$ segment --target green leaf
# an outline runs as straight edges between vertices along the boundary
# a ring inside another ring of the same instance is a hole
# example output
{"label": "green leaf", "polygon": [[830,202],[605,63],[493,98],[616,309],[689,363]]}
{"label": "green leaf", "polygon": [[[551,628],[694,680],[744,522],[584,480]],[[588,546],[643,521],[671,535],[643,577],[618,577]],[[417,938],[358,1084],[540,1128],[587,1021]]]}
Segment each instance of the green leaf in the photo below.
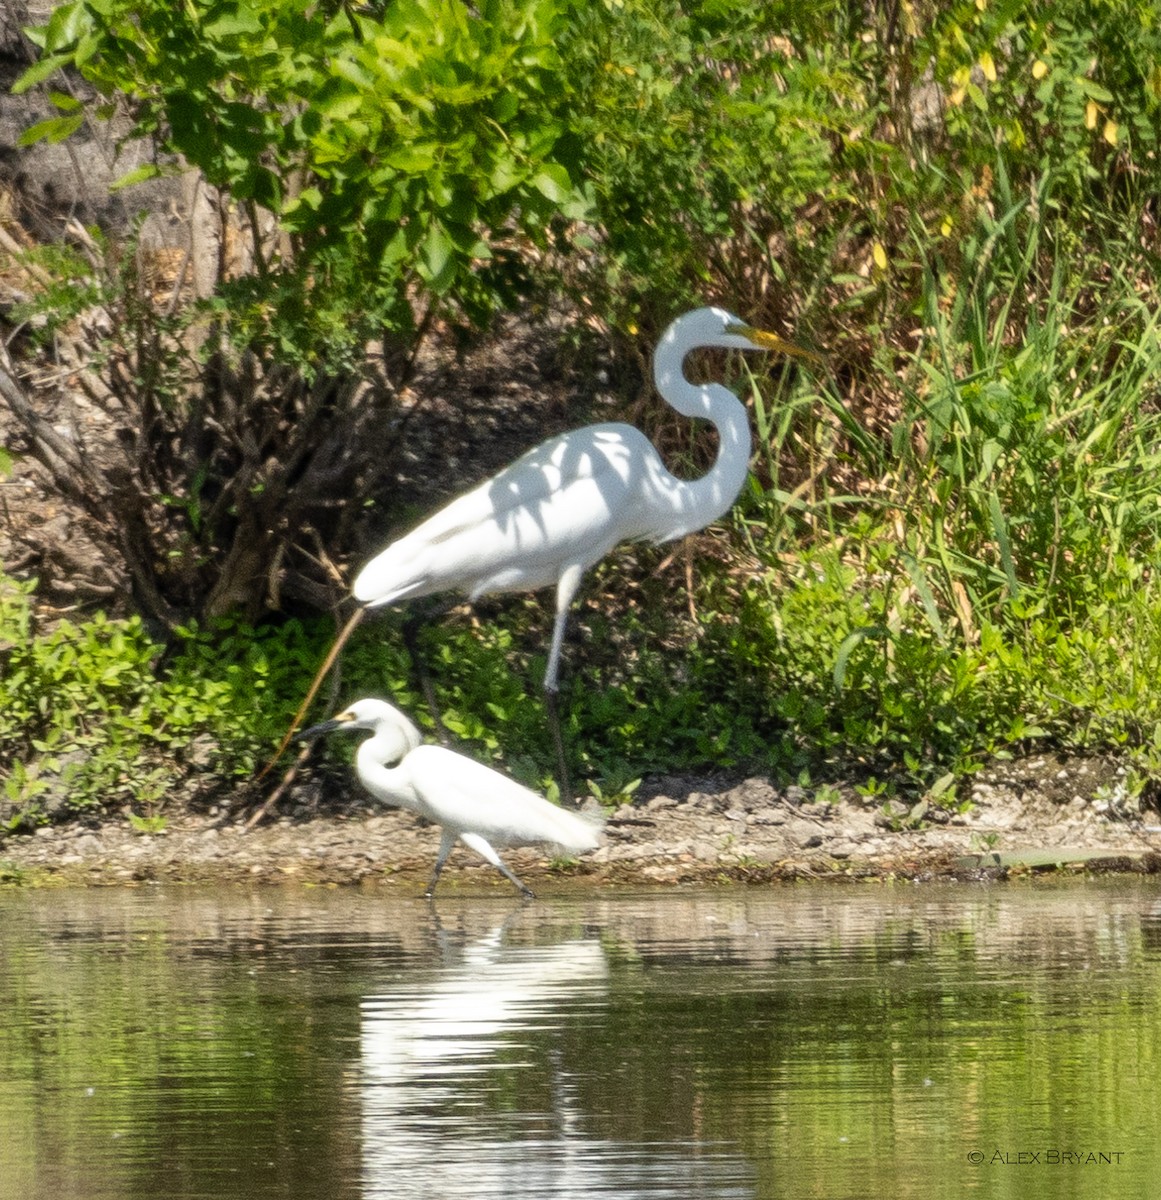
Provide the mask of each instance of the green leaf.
{"label": "green leaf", "polygon": [[358,92],[348,90],[335,93],[317,102],[316,109],[330,121],[336,123],[346,122],[364,106],[364,96]]}
{"label": "green leaf", "polygon": [[439,146],[430,142],[414,142],[400,146],[384,156],[384,162],[391,167],[408,174],[421,174],[430,170],[436,162]]}
{"label": "green leaf", "polygon": [[54,90],[49,90],[48,97],[55,107],[64,112],[75,112],[83,108],[82,102],[71,95]]}
{"label": "green leaf", "polygon": [[70,136],[83,124],[85,114],[81,111],[67,116],[47,119],[35,124],[23,132],[18,139],[18,145],[27,146],[46,140],[51,143],[58,143]]}
{"label": "green leaf", "polygon": [[1076,82],[1082,93],[1099,103],[1110,104],[1114,102],[1115,96],[1104,87],[1092,80],[1084,77],[1077,77]]}
{"label": "green leaf", "polygon": [[519,98],[514,90],[507,90],[497,96],[492,105],[492,115],[496,121],[504,124],[514,117],[519,109]]}
{"label": "green leaf", "polygon": [[941,776],[931,787],[928,794],[932,798],[937,798],[945,793],[954,785],[956,778],[955,774],[949,772]]}
{"label": "green leaf", "polygon": [[903,552],[902,559],[909,576],[919,596],[930,625],[941,643],[946,643],[947,637],[935,599],[921,566],[914,556],[908,552]]}
{"label": "green leaf", "polygon": [[1003,455],[1004,448],[1001,443],[993,439],[988,439],[981,448],[981,467],[976,482],[982,484],[991,474],[996,464]]}
{"label": "green leaf", "polygon": [[319,188],[313,185],[304,188],[286,207],[287,214],[291,213],[295,208],[301,207],[316,211],[320,208],[323,201],[323,195]]}
{"label": "green leaf", "polygon": [[97,55],[102,47],[102,39],[92,32],[87,32],[79,38],[71,60],[76,69],[81,69]]}
{"label": "green leaf", "polygon": [[438,221],[433,221],[421,248],[421,256],[428,274],[430,286],[438,293],[445,291],[454,276],[454,264],[453,257],[455,250],[454,243]]}
{"label": "green leaf", "polygon": [[212,39],[224,38],[261,33],[263,27],[256,14],[244,4],[240,4],[203,26],[203,31],[206,36]]}
{"label": "green leaf", "polygon": [[498,158],[493,165],[490,175],[490,184],[493,194],[503,194],[519,184],[525,178],[525,173],[522,167],[511,157],[505,155]]}
{"label": "green leaf", "polygon": [[995,492],[990,492],[988,500],[988,506],[994,532],[999,548],[1003,567],[1008,580],[1010,591],[1013,598],[1018,597],[1020,593],[1020,587],[1016,574],[1007,527],[998,497]]}
{"label": "green leaf", "polygon": [[841,644],[838,652],[832,674],[835,689],[841,691],[844,686],[848,661],[855,648],[864,640],[869,637],[881,638],[889,636],[889,632],[884,628],[876,626],[865,626],[857,629],[848,634]]}
{"label": "green leaf", "polygon": [[55,9],[44,31],[44,39],[42,44],[46,50],[56,51],[75,43],[85,24],[87,16],[83,0],[75,0],[70,4],[65,4]]}
{"label": "green leaf", "polygon": [[163,174],[161,166],[155,163],[144,163],[128,172],[110,185],[110,191],[116,191],[155,178]]}
{"label": "green leaf", "polygon": [[58,53],[45,55],[30,67],[20,76],[12,87],[13,94],[22,94],[30,88],[42,83],[71,61],[71,55]]}
{"label": "green leaf", "polygon": [[532,179],[533,186],[547,199],[556,204],[562,203],[570,197],[572,192],[572,182],[567,172],[560,164],[546,163]]}

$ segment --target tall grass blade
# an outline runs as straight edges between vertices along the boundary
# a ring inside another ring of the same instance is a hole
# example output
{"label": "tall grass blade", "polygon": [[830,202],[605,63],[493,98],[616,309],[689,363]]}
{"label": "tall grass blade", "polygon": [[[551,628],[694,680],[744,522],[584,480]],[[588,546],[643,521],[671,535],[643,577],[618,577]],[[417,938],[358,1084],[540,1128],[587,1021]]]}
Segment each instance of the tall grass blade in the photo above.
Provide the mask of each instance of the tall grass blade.
{"label": "tall grass blade", "polygon": [[998,497],[993,490],[988,496],[988,507],[992,525],[992,530],[997,542],[1004,571],[1007,578],[1011,596],[1016,599],[1020,594],[1020,585],[1017,578],[1007,526]]}

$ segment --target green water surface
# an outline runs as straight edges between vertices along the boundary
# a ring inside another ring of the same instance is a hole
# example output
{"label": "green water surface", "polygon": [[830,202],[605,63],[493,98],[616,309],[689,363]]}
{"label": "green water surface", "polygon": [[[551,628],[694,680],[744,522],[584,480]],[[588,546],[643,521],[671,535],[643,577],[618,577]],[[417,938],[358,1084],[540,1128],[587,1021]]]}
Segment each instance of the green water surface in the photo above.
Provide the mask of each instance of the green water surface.
{"label": "green water surface", "polygon": [[376,890],[165,890],[0,892],[0,1200],[319,1197],[960,1197],[1148,1197],[1161,1185],[1161,885],[1148,878],[937,887],[871,885],[568,896],[524,904],[456,898],[431,905]]}

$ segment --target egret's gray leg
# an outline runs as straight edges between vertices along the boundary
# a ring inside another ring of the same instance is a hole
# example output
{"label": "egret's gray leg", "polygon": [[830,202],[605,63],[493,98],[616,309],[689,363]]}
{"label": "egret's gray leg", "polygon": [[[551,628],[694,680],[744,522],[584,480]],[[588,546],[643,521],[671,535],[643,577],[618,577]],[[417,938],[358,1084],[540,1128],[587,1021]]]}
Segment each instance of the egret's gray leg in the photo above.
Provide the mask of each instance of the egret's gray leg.
{"label": "egret's gray leg", "polygon": [[571,605],[583,576],[583,567],[579,564],[573,564],[564,570],[557,584],[556,614],[548,661],[543,685],[547,712],[560,772],[560,790],[562,803],[568,806],[574,804],[558,710],[558,680],[564,633]]}
{"label": "egret's gray leg", "polygon": [[522,882],[497,856],[496,866],[516,887],[524,898],[529,899],[535,899],[535,893]]}
{"label": "egret's gray leg", "polygon": [[419,632],[422,627],[454,606],[454,601],[446,601],[426,608],[413,610],[405,620],[402,631],[403,640],[424,697],[434,722],[437,736],[442,745],[446,747],[451,746],[451,737],[443,722],[435,696],[433,685],[419,641]]}
{"label": "egret's gray leg", "polygon": [[432,899],[438,879],[454,845],[456,838],[455,833],[444,829],[441,833],[441,841],[432,876],[427,889],[424,894],[427,899]]}
{"label": "egret's gray leg", "polygon": [[513,883],[525,898],[530,899],[534,898],[534,893],[505,865],[491,845],[484,838],[477,834],[465,832],[459,835],[461,840],[470,848],[499,870],[507,878]]}

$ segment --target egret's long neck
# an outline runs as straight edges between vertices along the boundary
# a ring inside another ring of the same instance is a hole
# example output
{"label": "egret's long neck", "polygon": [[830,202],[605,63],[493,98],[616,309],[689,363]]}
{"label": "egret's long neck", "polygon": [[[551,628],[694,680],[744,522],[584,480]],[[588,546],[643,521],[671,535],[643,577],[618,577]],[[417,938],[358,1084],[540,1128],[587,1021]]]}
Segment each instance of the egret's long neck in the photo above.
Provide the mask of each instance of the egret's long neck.
{"label": "egret's long neck", "polygon": [[379,798],[389,803],[415,811],[420,811],[418,799],[410,783],[409,774],[399,765],[402,758],[411,748],[394,733],[386,735],[380,733],[359,744],[356,753],[356,771],[363,783]]}
{"label": "egret's long neck", "polygon": [[700,480],[677,482],[674,490],[682,520],[682,528],[670,535],[675,537],[703,526],[716,519],[731,507],[747,477],[752,442],[746,409],[735,395],[722,385],[715,383],[696,385],[687,381],[682,369],[683,354],[680,349],[663,341],[657,350],[654,360],[654,380],[658,391],[671,406],[686,417],[706,419],[713,423],[719,435],[719,447],[714,464]]}

